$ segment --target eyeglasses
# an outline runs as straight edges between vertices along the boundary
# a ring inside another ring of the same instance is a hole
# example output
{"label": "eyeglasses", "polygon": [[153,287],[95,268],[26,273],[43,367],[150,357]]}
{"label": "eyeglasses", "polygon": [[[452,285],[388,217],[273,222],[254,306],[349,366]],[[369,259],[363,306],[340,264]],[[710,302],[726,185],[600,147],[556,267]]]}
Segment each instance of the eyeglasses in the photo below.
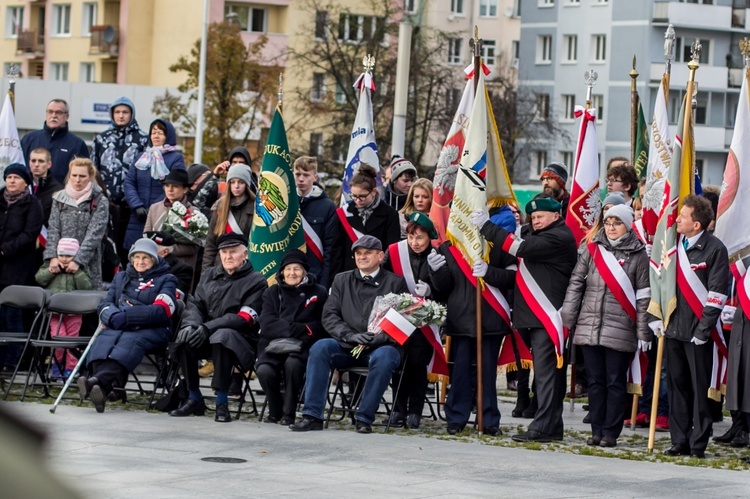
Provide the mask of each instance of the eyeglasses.
{"label": "eyeglasses", "polygon": [[617,222],[613,222],[603,223],[604,227],[609,228],[614,228],[619,227],[624,225],[624,223],[620,221],[615,221]]}
{"label": "eyeglasses", "polygon": [[66,115],[69,113],[65,111],[55,110],[46,110],[46,114],[48,115],[61,116]]}
{"label": "eyeglasses", "polygon": [[351,194],[352,199],[357,200],[363,200],[370,196],[370,193],[371,195],[372,191],[370,191],[366,194],[359,195],[353,194]]}
{"label": "eyeglasses", "polygon": [[619,179],[615,179],[609,178],[606,180],[607,184],[611,184],[622,183],[623,181]]}

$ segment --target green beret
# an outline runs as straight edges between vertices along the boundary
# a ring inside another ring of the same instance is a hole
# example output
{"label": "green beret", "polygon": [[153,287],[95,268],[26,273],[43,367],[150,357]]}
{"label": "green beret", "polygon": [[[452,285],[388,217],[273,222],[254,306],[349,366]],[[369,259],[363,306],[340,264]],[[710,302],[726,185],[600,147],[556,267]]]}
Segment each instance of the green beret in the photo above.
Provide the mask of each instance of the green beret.
{"label": "green beret", "polygon": [[537,211],[541,211],[554,212],[558,213],[561,212],[562,204],[552,198],[539,198],[537,199],[533,199],[526,204],[525,209],[526,214],[530,214]]}
{"label": "green beret", "polygon": [[408,218],[408,222],[413,222],[419,225],[424,228],[428,235],[432,239],[437,239],[438,235],[436,231],[433,223],[428,216],[423,213],[418,211],[414,211]]}

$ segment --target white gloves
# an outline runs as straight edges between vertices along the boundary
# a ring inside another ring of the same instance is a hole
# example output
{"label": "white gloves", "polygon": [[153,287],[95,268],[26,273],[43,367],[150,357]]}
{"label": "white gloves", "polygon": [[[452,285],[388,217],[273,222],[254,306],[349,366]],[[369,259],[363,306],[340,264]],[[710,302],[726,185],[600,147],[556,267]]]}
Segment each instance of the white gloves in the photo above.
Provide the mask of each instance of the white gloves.
{"label": "white gloves", "polygon": [[736,307],[729,305],[725,305],[722,310],[721,315],[721,321],[725,324],[732,324],[734,316],[736,311]]}
{"label": "white gloves", "polygon": [[651,341],[638,340],[638,346],[643,353],[647,352],[651,349],[652,343]]}
{"label": "white gloves", "polygon": [[663,321],[659,320],[648,322],[648,326],[657,337],[661,337],[664,333],[664,328]]}
{"label": "white gloves", "polygon": [[474,263],[472,268],[474,277],[482,278],[486,275],[488,267],[487,263],[481,260],[479,260]]}
{"label": "white gloves", "polygon": [[476,210],[471,213],[469,217],[470,222],[474,225],[480,228],[489,220],[489,216],[486,210],[482,209],[483,210]]}
{"label": "white gloves", "polygon": [[433,248],[429,255],[428,253],[427,259],[428,265],[432,271],[436,271],[445,265],[446,261],[446,257],[439,253]]}
{"label": "white gloves", "polygon": [[421,297],[428,297],[431,293],[431,289],[429,285],[420,279],[415,286],[415,294]]}
{"label": "white gloves", "polygon": [[651,244],[646,244],[645,246],[646,252],[648,257],[652,257],[651,256],[653,245]]}
{"label": "white gloves", "polygon": [[696,346],[700,346],[706,344],[707,342],[707,340],[701,340],[694,336],[691,340],[691,343],[695,344]]}

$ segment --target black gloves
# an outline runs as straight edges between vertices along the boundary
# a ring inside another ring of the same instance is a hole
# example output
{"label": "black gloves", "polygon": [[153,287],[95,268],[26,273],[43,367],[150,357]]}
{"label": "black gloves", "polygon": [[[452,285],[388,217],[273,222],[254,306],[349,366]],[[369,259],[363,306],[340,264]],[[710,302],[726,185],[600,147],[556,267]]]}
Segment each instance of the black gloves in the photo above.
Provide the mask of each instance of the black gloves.
{"label": "black gloves", "polygon": [[365,332],[358,333],[354,333],[348,336],[346,340],[347,343],[358,345],[363,345],[368,346],[373,339],[375,335],[373,333]]}
{"label": "black gloves", "polygon": [[147,218],[148,212],[148,210],[144,207],[139,207],[134,210],[134,211],[136,218],[140,221],[145,222]]}
{"label": "black gloves", "polygon": [[301,339],[308,335],[308,330],[304,323],[290,323],[290,330],[292,334],[292,337]]}
{"label": "black gloves", "polygon": [[202,326],[188,326],[180,330],[176,338],[176,343],[186,343],[193,348],[199,348],[209,337],[209,332],[205,326],[201,325]]}
{"label": "black gloves", "polygon": [[118,312],[111,315],[109,319],[109,324],[112,329],[117,330],[122,330],[127,324],[127,316],[125,312]]}

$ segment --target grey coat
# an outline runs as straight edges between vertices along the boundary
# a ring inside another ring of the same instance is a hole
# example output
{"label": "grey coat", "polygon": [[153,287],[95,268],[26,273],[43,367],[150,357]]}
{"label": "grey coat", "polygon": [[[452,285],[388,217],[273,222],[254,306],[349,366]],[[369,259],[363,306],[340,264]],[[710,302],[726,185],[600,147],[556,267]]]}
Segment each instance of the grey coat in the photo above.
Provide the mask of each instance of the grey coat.
{"label": "grey coat", "polygon": [[[61,238],[74,238],[79,241],[80,248],[73,261],[86,268],[90,274],[92,289],[100,289],[102,285],[101,251],[102,241],[107,228],[109,217],[109,204],[100,187],[94,183],[91,193],[84,202],[78,204],[70,198],[64,190],[59,191],[53,195],[52,209],[49,222],[47,243],[44,253],[45,263],[57,256],[57,244]],[[95,198],[94,207],[92,212],[92,202]]]}
{"label": "grey coat", "polygon": [[[637,347],[637,340],[652,341],[653,336],[648,327],[647,310],[650,299],[648,292],[636,301],[636,311],[637,323],[633,322],[607,286],[596,267],[588,249],[584,249],[579,258],[570,280],[561,312],[564,325],[572,330],[575,326],[574,345],[601,346],[624,352],[634,352]],[[592,240],[613,253],[628,276],[635,292],[649,288],[649,264],[644,245],[632,229],[626,235],[622,242],[616,248],[611,245],[602,228]]]}

